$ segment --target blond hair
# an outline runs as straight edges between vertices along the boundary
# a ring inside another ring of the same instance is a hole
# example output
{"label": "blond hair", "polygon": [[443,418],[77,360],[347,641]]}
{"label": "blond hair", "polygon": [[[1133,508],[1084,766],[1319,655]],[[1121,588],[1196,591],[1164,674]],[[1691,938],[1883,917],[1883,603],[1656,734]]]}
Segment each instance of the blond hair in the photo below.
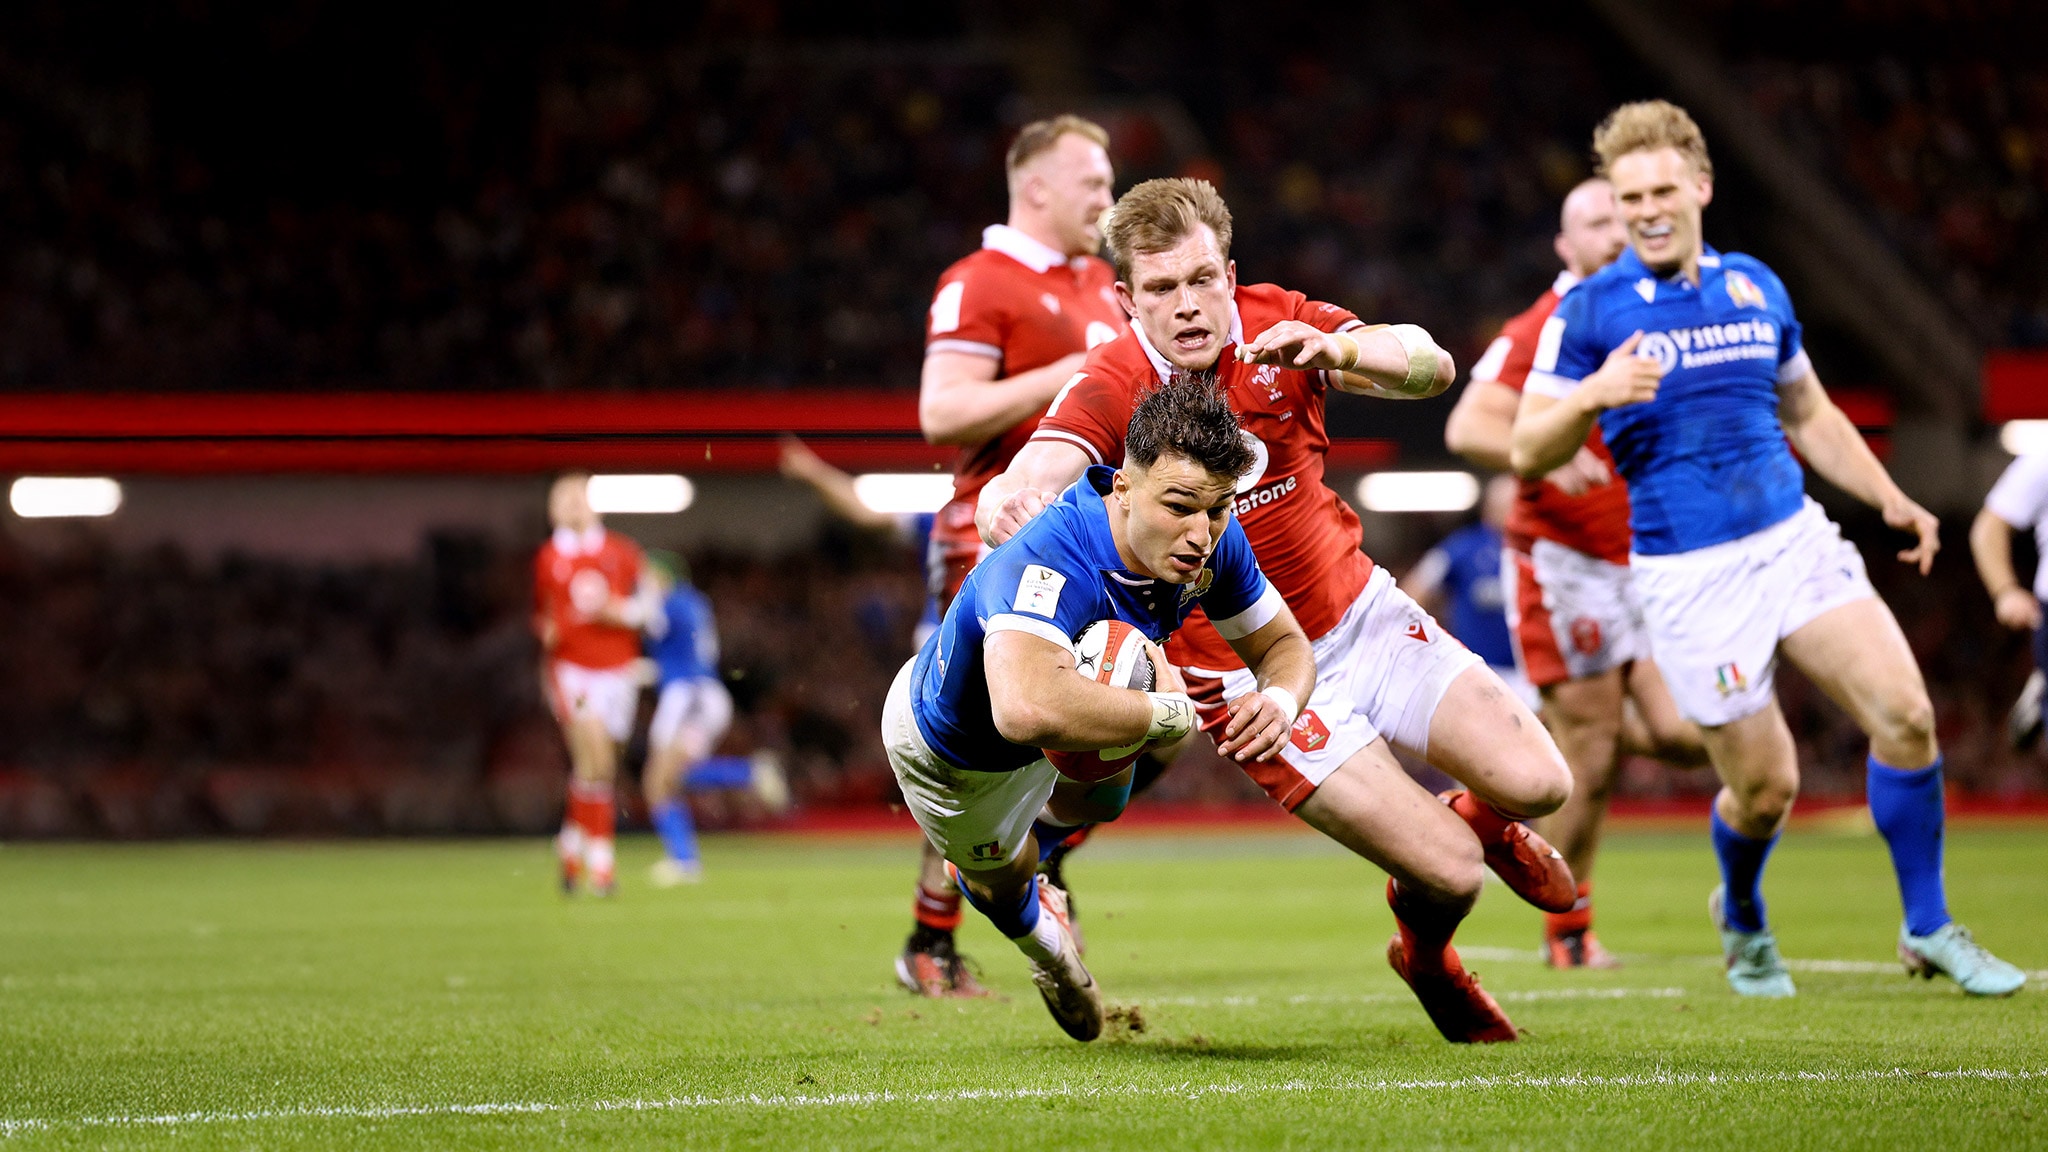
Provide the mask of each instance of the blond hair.
{"label": "blond hair", "polygon": [[1599,175],[1605,176],[1620,157],[1635,152],[1672,148],[1688,161],[1699,175],[1712,178],[1713,169],[1703,135],[1697,124],[1683,108],[1663,100],[1650,100],[1626,104],[1614,109],[1595,130],[1592,141]]}
{"label": "blond hair", "polygon": [[1073,114],[1062,114],[1051,118],[1035,121],[1024,126],[1013,141],[1006,155],[1006,171],[1013,183],[1019,170],[1033,159],[1057,146],[1060,139],[1067,135],[1078,135],[1106,149],[1109,145],[1109,136],[1106,130],[1094,122]]}
{"label": "blond hair", "polygon": [[1118,276],[1129,284],[1133,256],[1165,251],[1174,247],[1203,224],[1214,232],[1219,253],[1228,260],[1232,234],[1231,214],[1222,197],[1208,181],[1185,177],[1153,179],[1134,186],[1119,199],[1109,213],[1103,230]]}

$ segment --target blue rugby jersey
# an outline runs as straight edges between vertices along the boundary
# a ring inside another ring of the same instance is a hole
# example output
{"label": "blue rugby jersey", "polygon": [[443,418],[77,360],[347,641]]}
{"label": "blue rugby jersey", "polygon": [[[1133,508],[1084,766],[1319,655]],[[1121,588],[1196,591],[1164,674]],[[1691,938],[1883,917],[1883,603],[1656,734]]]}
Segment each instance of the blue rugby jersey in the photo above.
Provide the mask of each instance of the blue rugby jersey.
{"label": "blue rugby jersey", "polygon": [[1446,630],[1490,665],[1497,667],[1513,667],[1513,650],[1505,610],[1504,590],[1501,582],[1503,539],[1499,531],[1480,521],[1460,529],[1443,539],[1432,552],[1442,557],[1446,610],[1443,624]]}
{"label": "blue rugby jersey", "polygon": [[679,583],[668,595],[663,604],[664,626],[657,635],[651,627],[643,642],[645,654],[659,666],[661,684],[701,678],[718,679],[719,642],[712,607],[707,597],[693,586]]}
{"label": "blue rugby jersey", "polygon": [[1803,377],[1810,368],[1796,317],[1783,284],[1764,263],[1741,253],[1721,255],[1708,248],[1700,259],[1701,282],[1696,288],[1679,274],[1660,278],[1631,250],[1568,293],[1542,331],[1526,390],[1555,398],[1567,395],[1638,329],[1645,333],[1636,354],[1656,359],[1666,368],[1657,400],[1605,411],[1600,428],[1630,489],[1635,553],[1650,555],[1682,553],[1747,536],[1792,516],[1802,507],[1805,481],[1778,419],[1780,388]]}
{"label": "blue rugby jersey", "polygon": [[1111,533],[1104,496],[1110,491],[1114,469],[1095,465],[1038,516],[975,567],[936,631],[920,649],[911,674],[912,715],[932,750],[957,767],[988,772],[1016,770],[1041,758],[1041,749],[1008,742],[994,726],[982,647],[988,634],[1008,630],[1027,632],[1066,647],[1092,622],[1114,618],[1130,623],[1155,642],[1163,642],[1199,604],[1226,640],[1247,635],[1275,618],[1284,602],[1259,569],[1241,526],[1231,517],[1197,581],[1181,586],[1124,570]]}

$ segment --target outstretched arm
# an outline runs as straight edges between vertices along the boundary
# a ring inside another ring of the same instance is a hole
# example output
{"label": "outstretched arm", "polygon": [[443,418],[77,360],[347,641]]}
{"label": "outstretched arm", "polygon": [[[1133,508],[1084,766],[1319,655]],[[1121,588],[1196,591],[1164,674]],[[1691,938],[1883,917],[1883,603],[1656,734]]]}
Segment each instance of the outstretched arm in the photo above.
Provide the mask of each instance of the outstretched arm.
{"label": "outstretched arm", "polygon": [[920,427],[929,443],[947,445],[975,445],[997,438],[1044,408],[1062,385],[1080,368],[1086,356],[1078,351],[1047,365],[998,380],[999,359],[967,352],[935,351],[927,354],[922,369],[919,408]]}
{"label": "outstretched arm", "polygon": [[1269,759],[1288,742],[1291,725],[1314,691],[1316,671],[1311,644],[1290,610],[1283,604],[1277,616],[1246,636],[1228,641],[1236,654],[1253,671],[1260,690],[1228,702],[1229,717],[1218,752],[1240,763]]}
{"label": "outstretched arm", "polygon": [[1246,363],[1273,364],[1296,369],[1322,369],[1336,373],[1332,383],[1344,391],[1381,398],[1418,399],[1434,397],[1449,387],[1456,374],[1451,356],[1437,345],[1426,331],[1415,325],[1368,326],[1330,334],[1301,321],[1287,320],[1274,325],[1238,348],[1238,359]]}
{"label": "outstretched arm", "polygon": [[1781,389],[1779,415],[1789,441],[1818,474],[1859,501],[1878,509],[1890,527],[1917,535],[1916,547],[1899,552],[1898,558],[1917,567],[1926,576],[1940,547],[1938,519],[1901,491],[1848,418],[1827,395],[1816,373],[1809,370],[1803,377]]}
{"label": "outstretched arm", "polygon": [[[1004,738],[1014,743],[1061,751],[1089,751],[1132,744],[1144,739],[1173,740],[1188,734],[1194,723],[1193,705],[1184,692],[1145,692],[1101,684],[1077,672],[1071,651],[1026,631],[1007,630],[990,633],[984,641],[984,662],[995,725]],[[1150,652],[1155,662],[1163,659],[1155,647]],[[1165,677],[1164,684],[1174,686],[1173,678]]]}
{"label": "outstretched arm", "polygon": [[979,499],[975,521],[980,535],[991,546],[999,546],[1042,510],[1054,497],[1081,476],[1091,461],[1087,453],[1076,445],[1064,442],[1033,440],[1018,452],[1004,473],[985,484]]}

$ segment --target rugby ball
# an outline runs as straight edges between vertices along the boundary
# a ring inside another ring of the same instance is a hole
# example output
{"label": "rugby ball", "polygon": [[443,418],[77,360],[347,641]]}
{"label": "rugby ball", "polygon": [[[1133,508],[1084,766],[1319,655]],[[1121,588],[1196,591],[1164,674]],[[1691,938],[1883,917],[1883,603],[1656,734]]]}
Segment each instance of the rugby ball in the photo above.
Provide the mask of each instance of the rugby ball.
{"label": "rugby ball", "polygon": [[[1075,638],[1076,672],[1108,686],[1148,691],[1154,690],[1158,675],[1146,648],[1146,638],[1138,629],[1121,620],[1101,620],[1090,625]],[[1142,739],[1128,746],[1091,751],[1046,751],[1047,758],[1061,774],[1075,780],[1094,781],[1115,775],[1131,764],[1149,743]]]}

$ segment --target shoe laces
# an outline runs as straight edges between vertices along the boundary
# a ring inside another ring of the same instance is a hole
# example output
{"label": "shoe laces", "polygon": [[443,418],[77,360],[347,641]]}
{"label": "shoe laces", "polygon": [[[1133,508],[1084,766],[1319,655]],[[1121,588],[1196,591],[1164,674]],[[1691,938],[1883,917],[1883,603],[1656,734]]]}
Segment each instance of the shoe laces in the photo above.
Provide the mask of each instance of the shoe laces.
{"label": "shoe laces", "polygon": [[1758,933],[1744,943],[1738,954],[1739,958],[1748,966],[1763,974],[1774,974],[1788,971],[1777,950],[1774,938],[1766,933]]}
{"label": "shoe laces", "polygon": [[1987,965],[1996,962],[1996,958],[1986,949],[1974,941],[1973,933],[1966,927],[1959,924],[1951,924],[1948,933],[1952,946],[1959,955],[1959,959],[1982,965]]}

